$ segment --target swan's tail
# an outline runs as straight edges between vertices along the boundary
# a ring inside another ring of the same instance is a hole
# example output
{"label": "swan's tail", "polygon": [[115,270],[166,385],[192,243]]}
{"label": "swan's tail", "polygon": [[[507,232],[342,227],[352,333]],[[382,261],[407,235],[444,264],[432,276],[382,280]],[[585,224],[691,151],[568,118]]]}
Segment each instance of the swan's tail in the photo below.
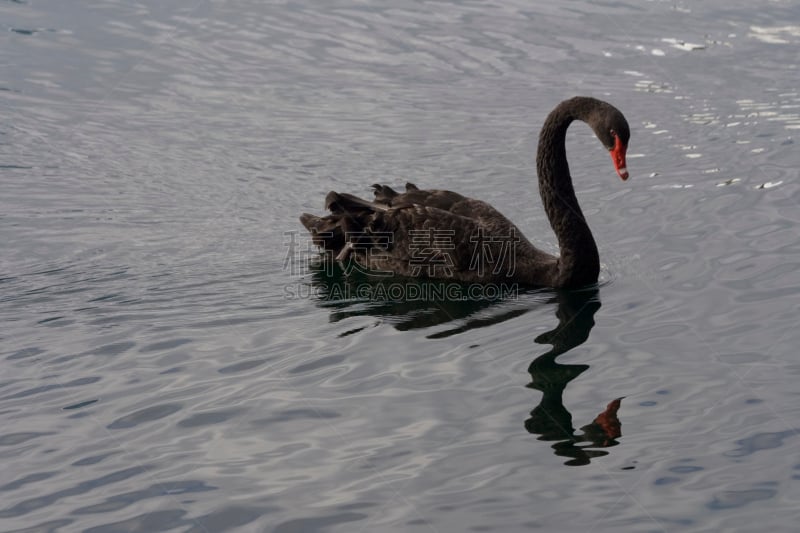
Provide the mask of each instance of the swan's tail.
{"label": "swan's tail", "polygon": [[311,235],[314,244],[319,247],[338,253],[344,245],[345,241],[342,229],[342,224],[341,217],[337,215],[332,215],[324,217],[320,217],[307,213],[303,213],[300,218],[301,222]]}
{"label": "swan's tail", "polygon": [[387,211],[387,206],[359,198],[353,195],[331,191],[325,198],[325,207],[332,213],[328,216],[320,217],[307,213],[301,214],[300,221],[312,236],[314,244],[335,256],[337,260],[345,260],[356,245],[362,245],[371,240],[370,224],[374,221],[376,213]]}

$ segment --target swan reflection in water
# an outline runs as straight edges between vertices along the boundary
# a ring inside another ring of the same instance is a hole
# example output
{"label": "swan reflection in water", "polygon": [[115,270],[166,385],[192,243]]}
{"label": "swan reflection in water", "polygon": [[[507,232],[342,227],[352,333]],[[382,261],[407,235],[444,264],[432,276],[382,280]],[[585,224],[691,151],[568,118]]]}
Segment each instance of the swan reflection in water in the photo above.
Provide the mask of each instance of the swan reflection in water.
{"label": "swan reflection in water", "polygon": [[557,304],[558,325],[554,329],[535,338],[536,343],[553,345],[548,352],[536,358],[528,367],[532,380],[527,386],[542,392],[541,402],[530,412],[530,417],[525,422],[525,427],[530,433],[539,435],[539,440],[555,442],[552,446],[558,456],[571,458],[565,464],[574,466],[589,464],[591,458],[605,456],[609,452],[596,448],[605,448],[617,445],[617,440],[621,435],[621,426],[617,414],[622,398],[615,399],[590,423],[581,428],[582,433],[577,434],[573,426],[572,416],[563,403],[563,393],[568,383],[588,369],[590,365],[580,364],[561,364],[555,361],[561,355],[585,342],[594,324],[594,315],[601,306],[596,288],[579,291],[558,291],[553,299]]}
{"label": "swan reflection in water", "polygon": [[[581,345],[587,340],[594,325],[594,315],[601,306],[596,286],[579,290],[539,290],[520,287],[506,287],[519,297],[513,302],[503,298],[502,289],[496,298],[459,298],[435,300],[390,298],[393,294],[430,294],[431,289],[453,296],[465,296],[470,288],[464,285],[459,289],[446,282],[392,277],[379,280],[354,270],[345,275],[338,264],[327,260],[310,265],[313,291],[319,306],[331,309],[330,320],[336,322],[354,316],[372,316],[389,323],[400,331],[447,326],[428,334],[427,338],[438,339],[493,325],[521,316],[542,303],[537,296],[551,295],[546,304],[556,303],[557,327],[536,337],[535,343],[552,345],[551,349],[533,360],[528,369],[531,379],[527,387],[543,392],[541,399],[524,424],[528,432],[539,436],[538,440],[551,442],[556,455],[569,458],[564,464],[573,466],[589,464],[592,459],[609,454],[603,449],[617,445],[622,429],[617,414],[622,398],[613,399],[595,419],[575,432],[571,414],[563,403],[563,394],[567,385],[590,367],[585,364],[560,364],[555,360],[561,355]],[[350,335],[369,327],[365,326],[343,332],[340,336]],[[397,286],[405,287],[403,291],[396,291]]]}

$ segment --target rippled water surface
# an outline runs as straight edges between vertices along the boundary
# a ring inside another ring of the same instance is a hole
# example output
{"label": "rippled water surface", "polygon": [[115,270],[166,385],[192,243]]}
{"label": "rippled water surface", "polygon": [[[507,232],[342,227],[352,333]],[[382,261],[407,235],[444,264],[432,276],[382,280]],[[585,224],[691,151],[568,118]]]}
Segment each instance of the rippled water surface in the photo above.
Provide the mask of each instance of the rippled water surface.
{"label": "rippled water surface", "polygon": [[[327,531],[713,531],[794,530],[800,493],[800,404],[798,400],[800,283],[799,88],[800,6],[792,1],[556,1],[330,1],[71,2],[16,0],[0,2],[0,370],[0,529],[4,531]],[[578,195],[599,245],[604,271],[599,289],[572,292],[520,291],[516,298],[459,302],[343,298],[332,290],[361,282],[340,272],[327,273],[290,245],[305,242],[297,214],[320,211],[328,189],[367,194],[373,182],[450,188],[494,203],[547,251],[557,249],[536,192],[534,154],[539,125],[555,103],[577,93],[606,99],[622,109],[633,127],[628,163],[633,178],[622,184],[589,128],[576,123],[568,135],[568,152]]]}

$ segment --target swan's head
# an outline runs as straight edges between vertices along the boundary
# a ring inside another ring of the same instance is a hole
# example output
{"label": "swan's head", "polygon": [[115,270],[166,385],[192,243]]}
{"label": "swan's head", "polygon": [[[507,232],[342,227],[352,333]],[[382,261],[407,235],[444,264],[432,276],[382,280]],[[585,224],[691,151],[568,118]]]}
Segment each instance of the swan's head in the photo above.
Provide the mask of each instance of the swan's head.
{"label": "swan's head", "polygon": [[616,171],[622,180],[627,180],[629,176],[626,163],[626,152],[630,135],[630,128],[625,118],[620,111],[610,105],[606,104],[601,111],[601,112],[594,116],[595,120],[590,123],[597,136],[603,144],[609,151]]}

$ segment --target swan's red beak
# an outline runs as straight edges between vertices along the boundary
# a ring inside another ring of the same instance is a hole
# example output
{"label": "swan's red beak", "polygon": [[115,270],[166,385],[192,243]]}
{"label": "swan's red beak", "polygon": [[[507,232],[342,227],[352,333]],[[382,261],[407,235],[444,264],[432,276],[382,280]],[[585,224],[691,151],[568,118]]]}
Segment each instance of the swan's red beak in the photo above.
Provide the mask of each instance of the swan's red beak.
{"label": "swan's red beak", "polygon": [[619,137],[615,135],[615,144],[610,152],[614,166],[619,176],[623,181],[628,179],[629,175],[627,170],[626,159],[626,151],[627,147],[624,145]]}

